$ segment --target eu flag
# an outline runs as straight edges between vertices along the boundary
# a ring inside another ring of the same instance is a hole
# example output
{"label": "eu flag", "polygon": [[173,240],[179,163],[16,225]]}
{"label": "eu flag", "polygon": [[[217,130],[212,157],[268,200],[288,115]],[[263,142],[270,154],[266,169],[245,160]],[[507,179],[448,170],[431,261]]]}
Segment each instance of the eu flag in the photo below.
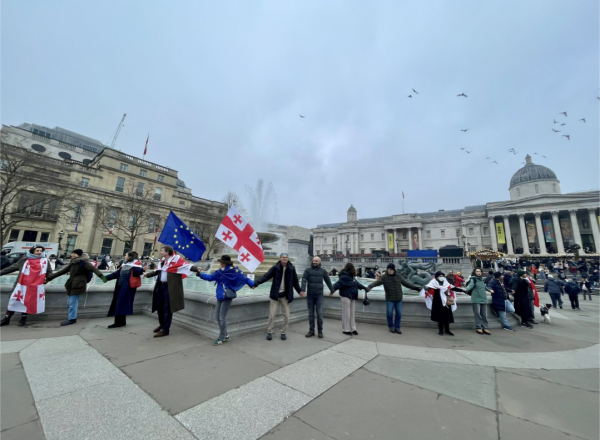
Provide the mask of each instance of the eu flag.
{"label": "eu flag", "polygon": [[206,246],[194,232],[171,211],[164,226],[158,241],[166,245],[170,245],[178,252],[187,258],[192,261],[199,261],[206,250]]}

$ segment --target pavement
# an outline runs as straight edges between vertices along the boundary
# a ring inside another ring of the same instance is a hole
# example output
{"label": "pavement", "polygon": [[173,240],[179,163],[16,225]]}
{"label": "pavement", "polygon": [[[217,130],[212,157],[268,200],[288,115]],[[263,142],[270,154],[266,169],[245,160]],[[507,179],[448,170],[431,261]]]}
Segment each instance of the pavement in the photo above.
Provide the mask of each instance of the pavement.
{"label": "pavement", "polygon": [[[599,439],[600,300],[596,294],[593,301],[580,301],[580,312],[566,308],[551,311],[552,324],[539,323],[531,330],[518,328],[516,332],[494,330],[491,336],[478,336],[474,330],[456,330],[454,337],[438,335],[435,329],[405,328],[402,335],[391,334],[385,326],[358,323],[359,336],[349,337],[341,333],[341,321],[325,319],[324,338],[305,338],[307,322],[291,324],[284,342],[277,335],[269,342],[262,332],[232,338],[230,342],[214,347],[211,340],[174,326],[169,337],[153,339],[155,319],[140,315],[129,317],[127,327],[107,330],[111,318],[80,320],[69,327],[59,327],[59,322],[45,321],[18,328],[14,323],[0,331],[1,373],[1,440],[142,439],[278,440],[405,439]],[[551,302],[542,291],[542,302]]]}

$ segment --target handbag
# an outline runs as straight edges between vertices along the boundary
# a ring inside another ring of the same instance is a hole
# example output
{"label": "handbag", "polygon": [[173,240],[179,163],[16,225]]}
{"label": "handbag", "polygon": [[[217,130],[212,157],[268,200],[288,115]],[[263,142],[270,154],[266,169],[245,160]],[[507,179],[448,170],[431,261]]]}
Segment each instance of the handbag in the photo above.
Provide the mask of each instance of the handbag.
{"label": "handbag", "polygon": [[365,292],[363,301],[363,305],[366,306],[368,306],[370,304],[367,294],[366,290]]}
{"label": "handbag", "polygon": [[132,273],[130,275],[129,284],[130,288],[137,288],[141,287],[142,283],[142,281],[141,277],[134,277],[133,274],[133,270]]}
{"label": "handbag", "polygon": [[227,299],[233,299],[237,298],[237,292],[231,289],[227,288],[225,288],[224,295]]}
{"label": "handbag", "polygon": [[446,301],[446,305],[451,306],[455,305],[456,303],[456,302],[453,296],[447,295]]}
{"label": "handbag", "polygon": [[510,313],[514,313],[515,311],[514,305],[513,304],[510,300],[506,299],[505,300],[505,306],[506,312]]}

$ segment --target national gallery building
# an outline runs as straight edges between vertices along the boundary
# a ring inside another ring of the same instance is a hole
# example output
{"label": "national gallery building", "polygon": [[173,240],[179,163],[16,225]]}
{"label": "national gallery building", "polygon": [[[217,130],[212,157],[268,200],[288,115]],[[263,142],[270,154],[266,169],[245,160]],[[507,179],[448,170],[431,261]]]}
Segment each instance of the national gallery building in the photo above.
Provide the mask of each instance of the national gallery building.
{"label": "national gallery building", "polygon": [[375,251],[386,251],[393,255],[412,250],[436,249],[449,245],[455,245],[472,252],[486,248],[502,251],[511,256],[522,254],[537,254],[542,255],[563,254],[570,245],[577,244],[594,252],[598,252],[600,241],[599,223],[600,191],[590,191],[562,194],[559,181],[555,173],[549,168],[532,163],[532,158],[528,155],[524,166],[512,176],[509,188],[510,200],[466,207],[462,209],[412,214],[393,215],[388,217],[357,219],[357,210],[352,206],[348,209],[346,223],[322,224],[313,229],[313,247],[315,255],[334,254],[351,254],[367,256]]}

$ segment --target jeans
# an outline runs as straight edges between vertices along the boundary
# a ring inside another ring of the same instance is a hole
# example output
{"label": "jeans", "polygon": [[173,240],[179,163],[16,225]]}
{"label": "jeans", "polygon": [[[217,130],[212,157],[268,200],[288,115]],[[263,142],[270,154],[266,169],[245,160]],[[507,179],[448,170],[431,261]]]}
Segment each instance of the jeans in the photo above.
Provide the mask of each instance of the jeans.
{"label": "jeans", "polygon": [[68,319],[71,320],[75,320],[77,317],[77,315],[79,300],[80,295],[69,295],[68,298]]}
{"label": "jeans", "polygon": [[506,311],[498,311],[499,316],[500,320],[501,323],[504,328],[510,328],[510,325],[506,315]]}
{"label": "jeans", "polygon": [[290,308],[289,303],[287,297],[281,297],[277,300],[270,299],[270,305],[268,326],[267,333],[272,334],[274,330],[275,324],[275,320],[280,304],[281,306],[281,311],[283,315],[283,323],[281,331],[282,335],[286,333],[289,321],[290,312]]}
{"label": "jeans", "polygon": [[168,283],[161,283],[159,287],[158,295],[158,300],[157,311],[159,322],[161,326],[162,330],[161,331],[166,334],[169,334],[173,314],[171,313],[169,293],[168,290]]}
{"label": "jeans", "polygon": [[572,309],[579,308],[579,304],[578,295],[569,295],[570,302],[571,302]]}
{"label": "jeans", "polygon": [[227,328],[226,317],[232,302],[231,300],[225,300],[221,301],[217,301],[215,312],[215,317],[219,325],[220,332],[218,339],[222,341],[226,340],[227,334]]}
{"label": "jeans", "polygon": [[307,297],[307,303],[309,319],[309,331],[315,334],[315,309],[316,309],[318,333],[322,333],[323,327],[323,295],[312,295],[308,294]]}
{"label": "jeans", "polygon": [[546,278],[545,272],[541,271],[543,272],[540,272],[540,276],[541,280],[545,280]]}
{"label": "jeans", "polygon": [[478,329],[484,329],[489,328],[487,317],[487,304],[481,304],[473,303],[472,308],[475,319],[476,327]]}
{"label": "jeans", "polygon": [[[401,325],[402,301],[386,301],[386,311],[388,327],[390,329],[395,329],[399,330]],[[395,309],[395,317],[393,315]]]}
{"label": "jeans", "polygon": [[556,308],[558,302],[558,305],[562,306],[563,302],[561,298],[561,294],[559,293],[549,293],[549,294],[551,298],[553,307]]}

